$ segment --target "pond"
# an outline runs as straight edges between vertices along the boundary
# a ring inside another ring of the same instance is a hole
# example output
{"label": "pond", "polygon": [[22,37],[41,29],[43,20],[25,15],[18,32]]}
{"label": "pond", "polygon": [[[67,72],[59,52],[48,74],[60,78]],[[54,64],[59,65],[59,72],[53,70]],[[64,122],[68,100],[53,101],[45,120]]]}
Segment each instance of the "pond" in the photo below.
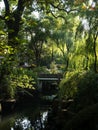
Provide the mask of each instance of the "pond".
{"label": "pond", "polygon": [[46,122],[47,122],[48,108],[49,107],[43,106],[35,106],[37,107],[30,105],[25,106],[23,107],[25,108],[19,109],[15,112],[11,114],[3,116],[4,115],[0,115],[0,130],[44,130]]}

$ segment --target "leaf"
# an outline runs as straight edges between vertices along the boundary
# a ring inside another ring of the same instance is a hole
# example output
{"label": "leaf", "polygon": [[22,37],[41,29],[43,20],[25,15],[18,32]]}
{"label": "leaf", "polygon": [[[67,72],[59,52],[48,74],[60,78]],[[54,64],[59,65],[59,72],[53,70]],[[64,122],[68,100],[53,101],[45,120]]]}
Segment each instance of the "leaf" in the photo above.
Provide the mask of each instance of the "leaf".
{"label": "leaf", "polygon": [[5,19],[8,20],[11,18],[8,16],[6,16]]}
{"label": "leaf", "polygon": [[6,33],[5,32],[1,30],[0,33],[0,35],[5,35]]}

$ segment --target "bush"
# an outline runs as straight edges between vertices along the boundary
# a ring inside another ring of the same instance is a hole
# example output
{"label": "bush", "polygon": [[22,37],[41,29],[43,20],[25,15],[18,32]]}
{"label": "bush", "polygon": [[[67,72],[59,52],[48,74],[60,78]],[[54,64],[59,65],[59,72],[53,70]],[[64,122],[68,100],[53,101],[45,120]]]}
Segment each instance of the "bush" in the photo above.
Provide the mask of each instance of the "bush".
{"label": "bush", "polygon": [[67,73],[65,78],[61,81],[60,86],[60,90],[59,95],[62,100],[62,98],[69,99],[67,98],[72,98],[74,99],[74,103],[73,106],[70,106],[75,110],[73,111],[78,111],[90,105],[92,105],[98,102],[98,74],[94,73],[96,72],[88,71],[83,71],[81,72],[69,72]]}
{"label": "bush", "polygon": [[63,79],[60,83],[59,88],[60,86],[59,96],[61,100],[62,98],[65,99],[73,98],[77,91],[77,87],[79,80],[80,74],[81,73],[77,71],[75,72],[67,72]]}
{"label": "bush", "polygon": [[14,68],[9,74],[5,74],[2,78],[0,84],[0,88],[1,98],[15,98],[17,91],[16,93],[16,88],[19,87],[26,88],[35,89],[34,84],[35,86],[35,81],[36,77],[33,73],[33,71],[23,68]]}
{"label": "bush", "polygon": [[78,90],[74,98],[74,107],[75,111],[78,111],[87,107],[90,105],[92,105],[98,103],[98,74],[94,72],[90,71],[88,72],[86,72],[81,79],[78,84]]}

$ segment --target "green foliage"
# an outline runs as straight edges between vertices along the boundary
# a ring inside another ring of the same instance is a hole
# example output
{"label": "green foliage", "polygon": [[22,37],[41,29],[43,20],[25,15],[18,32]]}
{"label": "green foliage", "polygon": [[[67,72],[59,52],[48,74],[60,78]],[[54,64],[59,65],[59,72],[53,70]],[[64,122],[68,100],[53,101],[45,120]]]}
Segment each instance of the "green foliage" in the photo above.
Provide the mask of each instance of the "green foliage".
{"label": "green foliage", "polygon": [[17,86],[18,84],[19,87],[28,88],[33,88],[32,85],[34,82],[32,81],[32,77],[28,77],[27,75],[23,75],[22,77],[22,74],[19,78]]}
{"label": "green foliage", "polygon": [[79,81],[79,73],[77,70],[76,72],[72,71],[74,72],[67,72],[60,84],[60,88],[59,95],[61,99],[64,98],[64,99],[73,98],[77,91],[77,85]]}
{"label": "green foliage", "polygon": [[16,88],[19,87],[26,88],[35,89],[35,83],[36,77],[34,73],[32,73],[34,72],[25,68],[21,68],[15,67],[15,65],[13,66],[10,62],[10,65],[8,61],[6,64],[2,64],[0,67],[0,73],[1,71],[0,75],[1,79],[0,80],[0,94],[1,94],[0,96],[3,98],[13,98],[15,97],[17,92],[16,93]]}
{"label": "green foliage", "polygon": [[90,105],[92,105],[98,103],[98,80],[97,82],[98,78],[98,74],[94,73],[96,72],[89,71],[87,72],[85,72],[80,79],[80,80],[78,84],[78,90],[74,98],[75,102],[74,106],[75,105],[76,105],[75,110],[78,111]]}
{"label": "green foliage", "polygon": [[50,73],[54,74],[59,73],[59,71],[57,65],[55,61],[53,61],[52,63],[51,61],[50,68]]}
{"label": "green foliage", "polygon": [[33,71],[35,74],[37,79],[37,74],[42,73],[46,73],[46,74],[50,72],[48,71],[46,66],[40,67],[41,66],[34,68]]}
{"label": "green foliage", "polygon": [[[82,0],[63,1],[59,0],[55,1],[51,0],[45,1],[41,0],[33,3],[33,5],[31,0],[27,1],[23,0],[21,3],[21,0],[11,0],[8,1],[9,7],[9,12],[5,9],[0,10],[1,15],[0,19],[5,20],[0,23],[0,41],[1,39],[0,46],[0,56],[5,56],[5,61],[3,61],[0,67],[0,83],[3,90],[8,92],[11,97],[13,97],[15,88],[18,86],[21,87],[32,87],[33,83],[33,77],[36,82],[37,73],[41,72],[48,73],[58,73],[57,58],[58,57],[63,71],[67,66],[69,71],[74,69],[79,70],[88,69],[88,68],[93,70],[94,56],[94,37],[96,33],[97,35],[98,30],[97,26],[98,20],[98,16],[97,14],[98,10],[98,6],[96,1],[94,9],[89,3]],[[60,93],[61,97],[69,98],[74,96],[78,92],[78,87],[77,89],[79,83],[82,78],[80,75],[84,76],[84,72],[71,72],[73,73],[68,72],[65,79],[63,79],[60,85]],[[18,68],[18,66],[22,61],[22,63],[26,62],[29,64],[35,64],[41,66],[33,70],[33,72],[26,70],[22,68]],[[85,30],[82,20],[87,20],[89,28]],[[33,12],[35,11],[41,15],[37,18],[34,18]],[[75,32],[76,33],[78,42],[74,41]],[[48,71],[47,69],[50,65],[50,70]],[[57,46],[59,51],[56,50]],[[96,43],[98,39],[96,37]],[[97,52],[98,46],[95,52]],[[63,53],[60,56],[59,53]],[[50,62],[54,60],[56,62]],[[2,87],[5,86],[5,89]],[[6,7],[8,6],[4,6],[4,8]],[[24,7],[26,7],[25,9],[24,11]],[[19,1],[19,6],[18,4]],[[44,66],[46,67],[41,67]]]}
{"label": "green foliage", "polygon": [[60,98],[66,98],[64,99],[73,98],[74,100],[73,106],[71,106],[71,110],[73,108],[74,111],[78,111],[90,105],[92,105],[96,103],[98,103],[98,80],[97,82],[98,78],[98,74],[94,73],[96,72],[90,71],[80,71],[82,72],[76,71],[78,72],[68,72],[65,76],[65,78],[61,81],[60,86],[60,90],[59,94]]}
{"label": "green foliage", "polygon": [[35,76],[31,70],[26,70],[23,68],[18,68],[16,75],[17,76],[15,80],[15,82],[19,88],[20,87],[25,88],[35,89],[34,86],[35,85],[35,81],[34,80]]}
{"label": "green foliage", "polygon": [[15,87],[13,83],[13,75],[12,75],[14,71],[13,67],[13,63],[9,61],[10,60],[6,58],[8,57],[4,58],[3,57],[0,67],[0,96],[3,98],[8,98],[6,97],[11,98],[13,98],[15,93]]}

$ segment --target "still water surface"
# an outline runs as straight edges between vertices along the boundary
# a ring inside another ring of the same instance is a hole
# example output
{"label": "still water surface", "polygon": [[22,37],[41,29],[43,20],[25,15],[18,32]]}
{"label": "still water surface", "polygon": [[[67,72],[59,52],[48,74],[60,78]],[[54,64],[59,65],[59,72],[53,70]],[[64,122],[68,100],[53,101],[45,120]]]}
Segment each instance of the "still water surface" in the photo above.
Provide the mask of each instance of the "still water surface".
{"label": "still water surface", "polygon": [[10,115],[8,115],[4,116],[0,115],[0,130],[44,130],[45,126],[46,121],[47,123],[48,108],[44,107],[39,107],[27,106],[23,108],[24,109],[19,110],[16,112]]}

